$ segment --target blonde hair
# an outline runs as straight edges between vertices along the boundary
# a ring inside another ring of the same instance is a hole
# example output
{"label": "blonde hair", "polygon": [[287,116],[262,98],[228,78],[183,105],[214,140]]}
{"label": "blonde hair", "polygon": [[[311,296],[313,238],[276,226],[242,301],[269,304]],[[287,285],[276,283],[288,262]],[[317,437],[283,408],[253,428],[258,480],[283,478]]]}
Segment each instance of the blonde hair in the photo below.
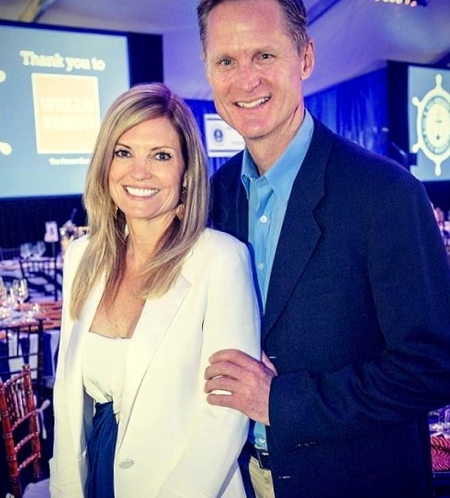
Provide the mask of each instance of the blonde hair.
{"label": "blonde hair", "polygon": [[208,177],[206,160],[197,124],[191,111],[185,102],[162,83],[149,83],[135,86],[118,97],[109,109],[101,125],[88,171],[83,199],[88,218],[90,241],[80,263],[72,285],[71,314],[74,318],[78,317],[85,302],[96,281],[101,277],[105,278],[107,288],[115,295],[124,272],[126,251],[126,223],[124,214],[116,208],[109,192],[108,178],[115,147],[118,140],[127,130],[147,120],[163,117],[167,117],[178,133],[186,169],[184,177],[186,188],[184,219],[176,218],[160,239],[156,250],[143,273],[145,283],[141,291],[142,297],[146,299],[163,295],[173,284],[178,276],[185,258],[206,226],[208,213]]}

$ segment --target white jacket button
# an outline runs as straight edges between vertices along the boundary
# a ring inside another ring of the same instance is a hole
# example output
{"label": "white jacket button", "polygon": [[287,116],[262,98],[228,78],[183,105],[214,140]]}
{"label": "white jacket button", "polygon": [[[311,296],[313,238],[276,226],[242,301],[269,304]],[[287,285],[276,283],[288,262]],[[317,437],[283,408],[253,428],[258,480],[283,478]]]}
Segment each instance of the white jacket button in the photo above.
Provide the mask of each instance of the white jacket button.
{"label": "white jacket button", "polygon": [[134,461],[131,459],[125,459],[119,463],[119,468],[123,469],[127,469],[131,468],[134,464]]}

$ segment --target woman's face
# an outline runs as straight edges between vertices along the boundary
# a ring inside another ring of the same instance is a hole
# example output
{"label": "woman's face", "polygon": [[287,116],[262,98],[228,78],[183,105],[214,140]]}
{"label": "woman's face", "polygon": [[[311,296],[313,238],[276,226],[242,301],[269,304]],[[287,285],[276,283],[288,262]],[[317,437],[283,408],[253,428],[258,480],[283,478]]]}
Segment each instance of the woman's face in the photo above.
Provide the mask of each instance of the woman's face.
{"label": "woman's face", "polygon": [[114,202],[125,215],[128,225],[132,224],[136,220],[147,220],[154,226],[164,228],[170,224],[175,215],[175,209],[179,203],[185,168],[179,136],[167,116],[148,120],[126,131],[118,140],[114,150],[114,154],[109,173],[109,191]]}

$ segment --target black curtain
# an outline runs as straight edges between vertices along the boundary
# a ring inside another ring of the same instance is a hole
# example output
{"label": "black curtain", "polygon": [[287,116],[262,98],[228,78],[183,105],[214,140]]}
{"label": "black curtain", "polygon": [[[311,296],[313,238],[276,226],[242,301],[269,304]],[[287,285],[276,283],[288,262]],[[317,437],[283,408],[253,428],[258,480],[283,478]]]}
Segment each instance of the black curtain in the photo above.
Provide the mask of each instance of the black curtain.
{"label": "black curtain", "polygon": [[0,199],[0,247],[17,247],[26,242],[34,242],[44,239],[46,221],[56,221],[58,226],[64,224],[71,216],[76,208],[76,212],[74,221],[76,225],[82,226],[86,225],[86,218],[85,211],[82,205],[81,195],[70,195],[72,196],[39,197]]}

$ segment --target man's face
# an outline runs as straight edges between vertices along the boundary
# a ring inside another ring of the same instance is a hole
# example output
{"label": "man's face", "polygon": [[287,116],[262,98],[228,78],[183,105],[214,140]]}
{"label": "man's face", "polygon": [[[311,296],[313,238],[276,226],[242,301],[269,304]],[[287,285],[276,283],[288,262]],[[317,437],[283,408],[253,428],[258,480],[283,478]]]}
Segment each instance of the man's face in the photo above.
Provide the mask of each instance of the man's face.
{"label": "man's face", "polygon": [[277,145],[285,147],[301,124],[304,112],[301,85],[301,81],[309,76],[312,70],[314,58],[312,43],[300,55],[290,37],[285,24],[281,8],[275,0],[250,0],[248,1],[226,2],[215,7],[209,15],[206,32],[205,60],[207,76],[212,87],[216,107],[222,118],[243,136],[248,146],[264,143],[269,146]]}

